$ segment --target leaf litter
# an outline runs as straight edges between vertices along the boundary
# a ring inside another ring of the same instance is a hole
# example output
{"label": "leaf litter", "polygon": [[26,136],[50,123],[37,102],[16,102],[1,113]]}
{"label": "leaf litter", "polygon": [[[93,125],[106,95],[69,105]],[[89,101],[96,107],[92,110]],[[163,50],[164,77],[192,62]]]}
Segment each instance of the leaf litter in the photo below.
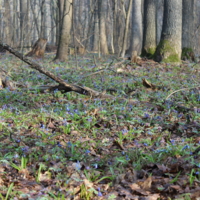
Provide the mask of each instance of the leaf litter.
{"label": "leaf litter", "polygon": [[[136,199],[140,200],[169,199],[198,199],[200,195],[200,172],[199,141],[200,125],[199,88],[178,92],[173,95],[166,101],[166,97],[172,92],[181,88],[193,86],[199,80],[199,73],[193,74],[194,70],[191,64],[183,64],[179,66],[175,66],[168,64],[161,64],[148,60],[141,60],[139,65],[132,65],[128,62],[114,63],[100,73],[94,73],[103,67],[102,61],[98,61],[99,65],[91,69],[93,58],[89,56],[80,59],[80,69],[75,68],[75,59],[71,57],[68,64],[58,63],[48,63],[48,58],[41,62],[50,70],[58,74],[72,83],[79,81],[79,73],[83,78],[79,83],[100,91],[106,91],[116,95],[116,100],[110,100],[98,98],[94,99],[73,93],[63,94],[55,90],[53,94],[19,89],[12,91],[7,88],[1,90],[0,121],[1,144],[0,149],[0,189],[1,199],[9,195],[9,199]],[[10,71],[12,79],[22,85],[22,81],[30,87],[34,87],[42,84],[52,84],[51,80],[27,68],[23,68],[23,73],[18,73],[21,63],[13,57],[4,58],[3,71]],[[104,65],[108,66],[111,58],[114,62],[114,57],[105,58]],[[127,101],[117,99],[118,96],[127,98]],[[135,103],[129,103],[129,99],[133,99]]]}

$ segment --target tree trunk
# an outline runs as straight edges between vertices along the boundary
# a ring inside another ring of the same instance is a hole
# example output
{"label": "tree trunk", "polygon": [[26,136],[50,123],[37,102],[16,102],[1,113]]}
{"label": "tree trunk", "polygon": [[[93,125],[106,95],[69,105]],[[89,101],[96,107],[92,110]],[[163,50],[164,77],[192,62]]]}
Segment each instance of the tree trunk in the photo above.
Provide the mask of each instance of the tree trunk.
{"label": "tree trunk", "polygon": [[11,45],[12,30],[11,27],[12,29],[11,24],[11,11],[10,4],[8,0],[4,0],[4,5],[5,9],[4,16],[4,38],[6,42],[10,45]]}
{"label": "tree trunk", "polygon": [[182,19],[182,59],[194,59],[194,54],[193,50],[194,44],[193,45],[194,33],[194,0],[183,0]]}
{"label": "tree trunk", "polygon": [[108,47],[107,43],[106,30],[106,24],[105,26],[106,21],[105,17],[106,15],[107,1],[105,0],[99,0],[99,11],[98,9],[99,13],[99,31],[100,47],[101,53],[105,55],[106,54],[108,54]]}
{"label": "tree trunk", "polygon": [[164,12],[163,25],[161,39],[156,51],[156,55],[155,57],[156,61],[163,62],[174,62],[178,63],[180,62],[181,54],[181,48],[182,22],[182,0],[165,0],[164,5]]}
{"label": "tree trunk", "polygon": [[139,55],[141,54],[142,46],[143,35],[142,24],[142,1],[140,0],[133,0],[132,9],[132,23],[131,38],[130,55],[133,51],[137,51],[137,55]]}
{"label": "tree trunk", "polygon": [[145,0],[144,3],[144,29],[143,46],[143,56],[152,57],[153,57],[154,53],[155,53],[157,44],[156,43],[156,18],[157,0]]}
{"label": "tree trunk", "polygon": [[125,56],[126,47],[128,34],[129,26],[130,16],[132,5],[133,0],[129,0],[129,5],[125,20],[125,25],[124,34],[122,47],[121,54],[120,56],[123,57]]}
{"label": "tree trunk", "polygon": [[20,46],[23,47],[23,45],[27,42],[24,40],[26,33],[27,35],[27,31],[26,27],[28,22],[28,13],[27,0],[20,0],[20,42],[21,42]]}
{"label": "tree trunk", "polygon": [[28,53],[25,55],[30,57],[32,56],[41,57],[45,56],[44,55],[45,49],[46,49],[47,39],[39,38],[35,43],[32,48],[32,50]]}
{"label": "tree trunk", "polygon": [[68,47],[70,40],[70,34],[72,23],[72,12],[73,8],[72,6],[73,0],[60,0],[58,1],[59,5],[59,10],[60,14],[63,13],[62,18],[62,24],[60,34],[59,42],[56,56],[54,60],[66,61],[68,58]]}
{"label": "tree trunk", "polygon": [[98,3],[95,1],[97,0],[95,0],[94,13],[94,18],[93,33],[94,34],[93,39],[92,50],[94,51],[98,51],[98,47],[99,33],[99,27],[98,12]]}
{"label": "tree trunk", "polygon": [[40,32],[40,36],[38,37],[43,38],[47,38],[47,29],[46,22],[47,24],[46,20],[47,22],[46,15],[46,10],[45,6],[46,8],[45,0],[41,0],[40,3],[41,9],[40,7],[41,15],[41,21]]}
{"label": "tree trunk", "polygon": [[161,36],[163,21],[164,4],[164,0],[157,0],[157,4],[156,15],[156,41],[157,45],[159,44]]}

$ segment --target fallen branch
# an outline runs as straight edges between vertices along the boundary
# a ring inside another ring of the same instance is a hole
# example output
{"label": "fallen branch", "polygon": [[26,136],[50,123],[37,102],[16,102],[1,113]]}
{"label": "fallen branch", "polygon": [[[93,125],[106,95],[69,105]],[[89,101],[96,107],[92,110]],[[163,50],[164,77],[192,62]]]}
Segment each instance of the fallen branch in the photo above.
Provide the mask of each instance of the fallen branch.
{"label": "fallen branch", "polygon": [[[66,83],[62,78],[56,76],[52,73],[46,70],[40,65],[36,62],[32,60],[15,50],[7,44],[6,44],[1,41],[0,42],[0,46],[26,63],[30,65],[31,68],[36,70],[52,79],[58,83],[59,83],[59,86],[53,87],[66,92],[73,91],[78,93],[81,94],[90,96],[92,98],[96,98],[98,97],[111,99],[115,99],[115,97],[111,95],[102,93],[94,90],[90,88],[82,86],[71,84]],[[122,100],[126,100],[128,99],[124,99]],[[121,97],[120,99],[122,99]]]}

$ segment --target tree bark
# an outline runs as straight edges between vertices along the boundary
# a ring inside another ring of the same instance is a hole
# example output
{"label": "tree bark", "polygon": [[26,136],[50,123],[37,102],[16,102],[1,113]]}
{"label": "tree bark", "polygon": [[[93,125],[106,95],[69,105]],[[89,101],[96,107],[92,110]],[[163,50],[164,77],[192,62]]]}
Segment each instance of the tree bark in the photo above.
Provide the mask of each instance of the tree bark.
{"label": "tree bark", "polygon": [[106,37],[106,24],[105,26],[106,21],[105,17],[106,15],[107,1],[105,0],[99,0],[98,8],[99,10],[98,9],[99,15],[99,31],[100,47],[101,53],[105,55],[108,54],[107,35]]}
{"label": "tree bark", "polygon": [[142,1],[140,0],[133,0],[132,9],[132,22],[131,39],[130,53],[131,55],[132,51],[137,51],[137,55],[139,55],[141,54],[142,46],[143,35],[142,24]]}
{"label": "tree bark", "polygon": [[4,38],[7,43],[11,45],[12,36],[11,32],[12,34],[11,18],[11,11],[10,2],[8,0],[4,0],[4,5],[5,9],[4,16],[4,32],[5,38]]}
{"label": "tree bark", "polygon": [[123,57],[125,56],[126,47],[127,45],[126,46],[127,42],[128,34],[129,27],[130,17],[132,6],[132,4],[133,0],[129,0],[129,5],[127,13],[126,12],[125,25],[124,34],[122,47],[121,54],[120,56]]}
{"label": "tree bark", "polygon": [[56,56],[54,60],[66,61],[68,58],[68,47],[70,40],[70,34],[72,23],[72,12],[73,8],[72,6],[73,0],[58,0],[59,6],[59,12],[62,18],[62,22],[59,41],[57,52]]}
{"label": "tree bark", "polygon": [[194,54],[193,50],[194,44],[193,40],[194,38],[194,0],[183,0],[182,19],[182,59],[194,59]]}
{"label": "tree bark", "polygon": [[155,57],[156,61],[161,62],[173,62],[178,63],[180,62],[181,54],[181,50],[182,22],[182,0],[165,0],[164,5],[164,12],[163,25],[161,39],[156,51],[156,55]]}
{"label": "tree bark", "polygon": [[20,46],[23,47],[25,45],[27,45],[28,41],[25,40],[25,37],[28,32],[27,33],[28,29],[28,12],[29,10],[28,5],[28,1],[30,0],[20,0],[20,42],[21,42]]}
{"label": "tree bark", "polygon": [[145,0],[144,3],[144,29],[143,46],[143,53],[142,51],[143,56],[152,57],[153,57],[154,53],[155,53],[157,44],[156,43],[156,14],[157,4],[157,0]]}
{"label": "tree bark", "polygon": [[48,39],[39,38],[35,43],[32,48],[32,50],[28,53],[25,55],[30,57],[34,56],[39,57],[44,57],[44,53],[46,48],[47,40]]}

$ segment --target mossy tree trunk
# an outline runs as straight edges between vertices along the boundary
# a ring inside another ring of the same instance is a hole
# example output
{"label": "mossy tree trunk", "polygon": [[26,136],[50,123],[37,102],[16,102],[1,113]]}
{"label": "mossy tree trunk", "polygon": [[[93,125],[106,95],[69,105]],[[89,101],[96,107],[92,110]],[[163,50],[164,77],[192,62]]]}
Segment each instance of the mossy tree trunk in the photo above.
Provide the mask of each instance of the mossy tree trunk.
{"label": "mossy tree trunk", "polygon": [[182,20],[182,59],[194,60],[194,54],[193,50],[194,42],[193,43],[194,35],[194,0],[183,0]]}
{"label": "mossy tree trunk", "polygon": [[60,13],[62,18],[59,42],[57,51],[56,56],[54,60],[66,61],[68,58],[68,47],[70,40],[70,34],[72,23],[72,10],[73,10],[72,6],[73,0],[58,0],[59,10]]}
{"label": "mossy tree trunk", "polygon": [[161,39],[156,51],[155,57],[156,61],[161,62],[172,62],[179,63],[181,59],[181,55],[182,49],[181,50],[182,36],[182,0],[165,0],[164,3],[164,13],[163,26],[162,30]]}
{"label": "mossy tree trunk", "polygon": [[156,45],[157,47],[156,40],[156,18],[157,0],[145,0],[144,3],[144,29],[143,46],[143,51],[142,53],[144,56],[151,57],[153,56],[156,50]]}

